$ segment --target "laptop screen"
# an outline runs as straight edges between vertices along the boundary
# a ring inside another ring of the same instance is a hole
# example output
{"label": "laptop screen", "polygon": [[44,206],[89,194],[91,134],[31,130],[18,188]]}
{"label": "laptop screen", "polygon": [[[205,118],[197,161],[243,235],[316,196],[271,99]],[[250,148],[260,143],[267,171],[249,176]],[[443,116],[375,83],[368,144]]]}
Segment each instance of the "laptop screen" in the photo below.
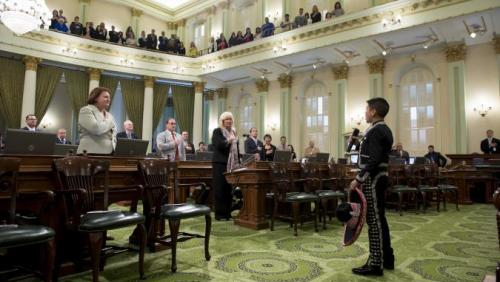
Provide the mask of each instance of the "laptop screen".
{"label": "laptop screen", "polygon": [[357,164],[358,162],[359,155],[355,154],[354,154],[350,156],[351,164]]}
{"label": "laptop screen", "polygon": [[409,160],[409,164],[414,164],[415,160],[415,157],[410,157]]}

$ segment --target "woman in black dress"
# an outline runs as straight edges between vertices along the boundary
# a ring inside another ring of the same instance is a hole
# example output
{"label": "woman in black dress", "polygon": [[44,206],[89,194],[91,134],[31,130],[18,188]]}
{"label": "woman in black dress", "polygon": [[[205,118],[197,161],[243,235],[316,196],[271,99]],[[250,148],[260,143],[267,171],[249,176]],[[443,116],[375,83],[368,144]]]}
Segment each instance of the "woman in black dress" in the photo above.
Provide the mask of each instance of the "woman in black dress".
{"label": "woman in black dress", "polygon": [[238,141],[235,129],[233,127],[233,115],[229,112],[223,112],[219,119],[219,128],[214,129],[212,137],[212,143],[214,151],[212,160],[213,184],[215,191],[215,220],[229,220],[231,217],[232,195],[232,188],[230,184],[228,184],[223,173],[233,170],[240,167],[239,160],[239,148]]}
{"label": "woman in black dress", "polygon": [[265,136],[264,134],[264,160],[267,161],[273,161],[275,152],[276,152],[276,148],[275,146],[271,144],[272,138],[270,134],[266,134]]}

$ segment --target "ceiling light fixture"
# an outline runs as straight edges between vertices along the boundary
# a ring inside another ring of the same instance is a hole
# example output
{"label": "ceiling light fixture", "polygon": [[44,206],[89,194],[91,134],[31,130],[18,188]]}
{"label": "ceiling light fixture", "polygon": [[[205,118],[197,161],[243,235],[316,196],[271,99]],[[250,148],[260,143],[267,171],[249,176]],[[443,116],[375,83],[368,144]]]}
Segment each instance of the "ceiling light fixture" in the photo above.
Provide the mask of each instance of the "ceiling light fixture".
{"label": "ceiling light fixture", "polygon": [[464,25],[466,30],[470,37],[474,39],[475,38],[479,35],[481,36],[485,34],[487,30],[487,28],[486,23],[483,16],[481,16],[481,24],[476,24],[468,25],[464,19],[463,23]]}
{"label": "ceiling light fixture", "polygon": [[50,21],[51,12],[46,5],[44,0],[0,0],[0,19],[3,24],[17,35],[21,35],[34,30],[38,30],[42,26],[46,26]]}

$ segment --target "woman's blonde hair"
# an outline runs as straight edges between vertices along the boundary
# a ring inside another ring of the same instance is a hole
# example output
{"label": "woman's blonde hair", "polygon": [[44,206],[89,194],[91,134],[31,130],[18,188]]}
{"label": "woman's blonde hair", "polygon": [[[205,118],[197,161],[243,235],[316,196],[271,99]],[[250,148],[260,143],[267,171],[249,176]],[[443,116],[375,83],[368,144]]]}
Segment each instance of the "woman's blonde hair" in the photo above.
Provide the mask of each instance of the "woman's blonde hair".
{"label": "woman's blonde hair", "polygon": [[223,112],[220,116],[219,121],[219,125],[222,129],[223,127],[223,121],[226,119],[231,118],[233,121],[234,123],[234,120],[233,116],[231,112]]}

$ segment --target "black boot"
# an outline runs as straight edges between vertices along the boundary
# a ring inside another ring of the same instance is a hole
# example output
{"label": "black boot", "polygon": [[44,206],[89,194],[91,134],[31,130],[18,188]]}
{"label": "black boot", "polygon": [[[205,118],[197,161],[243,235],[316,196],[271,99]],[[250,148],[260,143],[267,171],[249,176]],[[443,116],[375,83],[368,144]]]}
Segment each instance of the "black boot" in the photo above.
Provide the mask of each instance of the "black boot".
{"label": "black boot", "polygon": [[357,268],[353,268],[352,271],[354,274],[358,275],[362,275],[366,276],[368,275],[379,276],[383,276],[383,269],[373,267],[367,264]]}
{"label": "black boot", "polygon": [[388,258],[384,258],[383,265],[384,269],[392,270],[394,269],[395,259],[393,255],[392,257]]}

